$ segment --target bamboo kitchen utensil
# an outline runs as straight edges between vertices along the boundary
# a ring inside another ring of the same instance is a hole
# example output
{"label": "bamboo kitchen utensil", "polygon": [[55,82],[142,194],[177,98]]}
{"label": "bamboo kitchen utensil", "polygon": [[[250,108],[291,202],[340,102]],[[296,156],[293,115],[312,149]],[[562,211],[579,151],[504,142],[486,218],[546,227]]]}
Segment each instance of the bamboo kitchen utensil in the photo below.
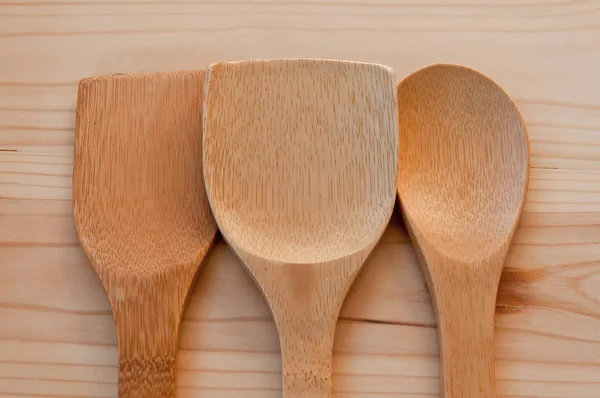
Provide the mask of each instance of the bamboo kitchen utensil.
{"label": "bamboo kitchen utensil", "polygon": [[180,324],[186,299],[198,270],[212,243],[217,229],[205,194],[201,161],[201,134],[202,102],[204,71],[191,71],[91,78],[80,81],[78,97],[73,184],[74,219],[82,246],[106,289],[115,317],[119,349],[119,398],[145,397],[173,397],[175,390],[175,358]]}
{"label": "bamboo kitchen utensil", "polygon": [[505,258],[524,203],[529,177],[529,155],[527,131],[517,107],[506,93],[490,79],[475,71],[464,67],[439,64],[421,69],[404,79],[398,87],[400,130],[399,168],[397,185],[404,218],[427,280],[437,316],[442,366],[442,396],[446,398],[490,398],[495,396],[495,380],[493,338],[496,294]]}
{"label": "bamboo kitchen utensil", "polygon": [[350,285],[386,227],[394,206],[397,169],[397,108],[393,75],[390,69],[378,65],[326,60],[272,60],[213,64],[209,69],[206,83],[204,125],[204,170],[208,197],[221,232],[257,282],[270,306],[279,333],[283,364],[283,391],[286,398],[330,396],[332,347],[337,316]]}

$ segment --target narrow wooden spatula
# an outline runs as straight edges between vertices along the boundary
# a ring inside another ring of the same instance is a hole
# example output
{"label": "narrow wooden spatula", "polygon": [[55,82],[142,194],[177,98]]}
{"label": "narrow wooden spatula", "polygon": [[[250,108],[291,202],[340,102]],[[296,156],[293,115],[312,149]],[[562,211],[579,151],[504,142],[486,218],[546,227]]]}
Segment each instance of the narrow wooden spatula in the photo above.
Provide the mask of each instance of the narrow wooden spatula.
{"label": "narrow wooden spatula", "polygon": [[74,220],[82,247],[105,287],[115,316],[119,350],[119,398],[171,398],[175,391],[175,361],[180,323],[187,296],[198,270],[214,239],[217,230],[204,190],[201,156],[203,71],[112,76],[84,79],[79,86],[75,143],[73,186]]}
{"label": "narrow wooden spatula", "polygon": [[388,68],[372,64],[319,60],[274,60],[215,64],[209,68],[205,99],[204,148],[204,169],[208,197],[223,235],[244,263],[262,290],[271,308],[279,333],[283,364],[283,395],[287,398],[325,398],[331,395],[331,360],[335,326],[339,311],[350,285],[386,227],[394,207],[398,141],[396,100],[393,74]]}

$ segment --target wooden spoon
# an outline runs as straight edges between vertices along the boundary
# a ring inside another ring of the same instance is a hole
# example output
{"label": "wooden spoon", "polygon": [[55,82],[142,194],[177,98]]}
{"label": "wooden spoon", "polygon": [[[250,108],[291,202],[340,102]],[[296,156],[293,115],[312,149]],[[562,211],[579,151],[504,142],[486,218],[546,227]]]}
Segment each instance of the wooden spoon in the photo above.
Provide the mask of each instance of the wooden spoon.
{"label": "wooden spoon", "polygon": [[398,88],[400,135],[399,173],[397,186],[405,221],[426,277],[437,315],[442,365],[442,389],[444,398],[489,398],[495,396],[495,379],[493,338],[496,294],[505,258],[525,200],[529,175],[529,153],[527,131],[517,107],[507,94],[490,79],[475,71],[464,67],[439,64],[421,69],[403,80]]}
{"label": "wooden spoon", "polygon": [[199,71],[89,78],[81,81],[79,86],[73,184],[74,218],[81,244],[106,289],[115,317],[119,349],[119,398],[175,397],[175,358],[180,324],[187,296],[198,270],[214,239],[217,230],[204,189],[201,161],[201,139],[202,101],[204,72]]}
{"label": "wooden spoon", "polygon": [[283,364],[283,397],[329,397],[331,393],[331,370],[332,348],[337,317],[346,294],[356,275],[386,227],[394,206],[397,169],[397,108],[393,74],[388,68],[376,65],[324,60],[273,60],[215,64],[210,67],[206,87],[204,133],[204,170],[208,197],[221,232],[256,280],[271,308],[279,333]]}

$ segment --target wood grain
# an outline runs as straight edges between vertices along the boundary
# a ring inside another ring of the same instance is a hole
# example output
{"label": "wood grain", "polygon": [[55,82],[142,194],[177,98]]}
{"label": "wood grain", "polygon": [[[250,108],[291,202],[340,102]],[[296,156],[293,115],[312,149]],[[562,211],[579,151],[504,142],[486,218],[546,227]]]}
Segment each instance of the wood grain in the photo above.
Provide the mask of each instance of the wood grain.
{"label": "wood grain", "polygon": [[187,299],[196,276],[215,238],[217,229],[204,188],[202,161],[202,99],[204,70],[169,73],[154,73],[83,78],[79,85],[73,173],[73,217],[81,246],[106,290],[115,318],[119,350],[119,398],[173,398],[175,394],[175,365],[180,327]]}
{"label": "wood grain", "polygon": [[333,344],[338,314],[350,287],[385,230],[394,208],[398,162],[398,110],[394,74],[388,67],[376,64],[307,59],[277,59],[211,64],[206,73],[203,134],[203,164],[207,196],[222,235],[242,261],[260,288],[272,312],[279,336],[282,360],[284,398],[331,398],[331,373]]}
{"label": "wood grain", "polygon": [[446,398],[496,398],[496,382],[494,348],[494,326],[497,292],[507,253],[517,227],[524,203],[529,179],[529,145],[526,127],[515,103],[497,83],[475,70],[456,65],[436,64],[418,70],[404,79],[398,86],[399,129],[402,140],[399,152],[398,182],[397,186],[403,217],[428,285],[436,315],[440,349],[442,396]]}
{"label": "wood grain", "polygon": [[[523,215],[505,264],[496,309],[495,347],[498,397],[597,398],[600,387],[600,106],[597,75],[600,65],[599,1],[532,0],[528,1],[429,1],[392,3],[387,1],[240,2],[80,1],[29,0],[0,2],[0,292],[0,397],[117,397],[117,358],[115,325],[102,286],[77,243],[71,212],[71,178],[77,81],[91,75],[202,68],[212,62],[250,58],[321,57],[384,63],[394,68],[398,80],[433,61],[464,64],[484,72],[511,93],[523,115],[531,138],[531,178]],[[439,397],[439,361],[434,315],[426,285],[398,213],[343,303],[334,341],[333,389],[338,397]],[[177,397],[281,397],[281,359],[275,327],[260,293],[226,245],[219,241],[196,285],[182,325],[178,356]]]}

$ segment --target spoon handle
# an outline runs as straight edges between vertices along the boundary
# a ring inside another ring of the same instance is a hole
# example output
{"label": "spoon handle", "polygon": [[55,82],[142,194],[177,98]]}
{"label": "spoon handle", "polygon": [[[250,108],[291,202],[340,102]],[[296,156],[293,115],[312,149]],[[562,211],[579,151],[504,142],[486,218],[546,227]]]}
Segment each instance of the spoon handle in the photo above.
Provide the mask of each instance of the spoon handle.
{"label": "spoon handle", "polygon": [[118,384],[119,398],[175,398],[175,360],[178,344],[179,327],[185,295],[177,284],[144,280],[137,280],[109,287],[109,296],[114,311],[119,349],[119,379]]}
{"label": "spoon handle", "polygon": [[494,332],[494,320],[496,296],[500,273],[495,270],[502,268],[479,264],[473,265],[446,261],[437,270],[436,276],[429,282],[437,315],[441,357],[441,379],[444,398],[495,398]]}
{"label": "spoon handle", "polygon": [[348,289],[353,281],[356,271],[343,261],[335,261],[327,264],[293,264],[282,266],[250,266],[251,271],[269,303],[279,334],[283,371],[283,398],[331,398],[331,384],[333,344],[336,324],[340,309]]}

